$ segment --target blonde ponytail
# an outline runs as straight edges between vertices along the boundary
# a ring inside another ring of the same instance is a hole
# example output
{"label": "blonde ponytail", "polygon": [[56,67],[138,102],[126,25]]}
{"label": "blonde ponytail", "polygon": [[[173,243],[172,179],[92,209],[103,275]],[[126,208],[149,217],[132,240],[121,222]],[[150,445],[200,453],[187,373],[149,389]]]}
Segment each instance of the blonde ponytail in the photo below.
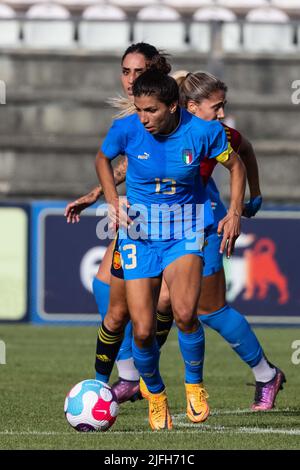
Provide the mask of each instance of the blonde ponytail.
{"label": "blonde ponytail", "polygon": [[178,86],[180,87],[186,78],[189,73],[188,71],[184,70],[180,70],[171,74],[171,75],[176,81]]}
{"label": "blonde ponytail", "polygon": [[114,115],[114,119],[120,119],[130,115],[134,114],[136,111],[135,107],[132,101],[127,98],[120,95],[116,97],[108,98],[106,101],[109,105],[118,110],[118,112]]}

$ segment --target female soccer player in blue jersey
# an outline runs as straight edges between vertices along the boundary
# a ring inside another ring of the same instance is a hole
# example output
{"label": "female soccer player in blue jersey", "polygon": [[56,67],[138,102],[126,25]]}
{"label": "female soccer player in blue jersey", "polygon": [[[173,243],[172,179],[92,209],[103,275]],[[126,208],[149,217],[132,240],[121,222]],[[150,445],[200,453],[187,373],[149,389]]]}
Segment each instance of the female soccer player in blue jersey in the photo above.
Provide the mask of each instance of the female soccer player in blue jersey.
{"label": "female soccer player in blue jersey", "polygon": [[[178,106],[178,88],[174,79],[157,71],[149,70],[137,78],[132,87],[137,114],[114,122],[102,145],[102,152],[97,153],[96,168],[107,201],[115,211],[117,224],[134,223],[119,205],[119,199],[116,189],[110,160],[121,154],[126,154],[128,161],[126,180],[129,205],[142,215],[135,220],[141,231],[120,231],[119,243],[123,264],[127,301],[133,326],[133,356],[135,364],[148,389],[149,411],[149,421],[152,429],[172,429],[172,424],[165,389],[159,370],[159,350],[155,338],[156,308],[163,274],[169,290],[173,315],[179,331],[179,343],[185,366],[185,380],[187,396],[187,415],[192,422],[201,422],[197,409],[193,406],[198,400],[193,398],[200,393],[203,350],[203,329],[197,318],[197,303],[200,292],[202,265],[202,250],[200,232],[213,222],[212,216],[200,175],[200,162],[206,156],[218,159],[231,173],[231,201],[227,215],[219,222],[218,231],[223,234],[220,249],[230,255],[239,232],[245,186],[245,170],[243,164],[229,145],[223,127],[217,122],[202,121]],[[104,340],[109,343],[117,338],[121,341],[121,333],[127,321],[126,317],[113,309],[109,308],[102,331]],[[173,216],[168,233],[164,238],[165,218],[171,211]],[[154,210],[158,204],[162,213],[162,221]],[[199,216],[203,208],[204,216]]]}
{"label": "female soccer player in blue jersey", "polygon": [[[135,79],[150,66],[155,66],[156,69],[168,74],[171,70],[171,66],[168,61],[166,55],[159,51],[152,45],[147,43],[141,42],[129,46],[125,51],[121,60],[121,82],[125,97],[117,97],[110,100],[110,104],[118,109],[117,116],[120,117],[136,112],[133,103],[132,87]],[[133,363],[131,348],[132,329],[130,323],[126,329],[124,340],[116,362],[120,378],[115,388],[115,392],[120,403],[121,402],[135,398],[139,393],[139,374]],[[93,293],[102,319],[105,317],[108,307],[110,292],[112,254],[114,243],[111,243],[108,248],[102,260],[97,273],[93,281]],[[98,185],[88,194],[67,205],[65,212],[68,223],[75,223],[80,221],[80,213],[86,208],[96,202],[103,193],[102,188]],[[114,170],[114,176],[117,184],[124,182],[127,168],[127,159],[123,157],[116,166]],[[124,287],[121,281],[119,290],[116,294],[116,298],[121,300],[124,296]],[[174,318],[172,318],[167,321],[170,328]],[[115,266],[119,266],[116,260]]]}
{"label": "female soccer player in blue jersey", "polygon": [[[256,389],[253,409],[273,409],[276,396],[280,388],[283,377],[281,371],[270,365],[263,355],[262,349],[247,320],[239,312],[226,305],[224,272],[222,265],[222,257],[219,253],[219,242],[215,231],[209,235],[209,244],[205,247],[204,254],[206,261],[203,274],[203,287],[198,309],[202,322],[215,330],[234,347],[235,352],[252,368],[256,382]],[[194,112],[204,120],[224,119],[224,105],[227,88],[222,82],[209,74],[201,73],[201,81],[191,74],[185,79],[187,72],[178,80],[185,83],[181,88],[182,105],[189,106],[189,111]],[[246,216],[254,216],[260,206],[261,201],[256,160],[251,144],[235,130],[230,129],[229,134],[233,149],[239,152],[246,166],[251,199],[246,205]],[[120,402],[135,398],[139,386],[139,376],[131,358],[130,325],[128,325],[117,363],[120,378],[114,388]],[[122,64],[122,80],[125,92],[131,93],[134,78],[140,73],[147,56],[148,64],[152,57],[161,60],[152,46],[142,43],[132,46],[125,52]],[[105,257],[93,286],[101,314],[106,314],[109,294],[111,249]],[[165,341],[173,319],[172,312],[169,307],[169,297],[168,290],[163,283],[158,308],[157,323],[159,335],[157,339],[160,346]],[[86,207],[94,203],[102,194],[101,188],[97,187],[91,193],[68,205],[66,213],[70,221],[78,221],[80,212]],[[216,198],[214,214],[216,223],[224,214],[225,209],[220,200],[213,183],[210,183],[210,197]],[[118,182],[124,181],[126,172],[126,163],[122,163],[116,170],[115,177]],[[208,165],[203,161],[201,174],[208,179],[207,166],[210,166],[209,175],[214,167],[214,160],[210,160]],[[208,413],[207,394],[203,387],[202,401],[203,419]],[[114,275],[121,271],[116,259]],[[120,301],[123,295],[115,297]],[[166,63],[163,57],[161,62]]]}

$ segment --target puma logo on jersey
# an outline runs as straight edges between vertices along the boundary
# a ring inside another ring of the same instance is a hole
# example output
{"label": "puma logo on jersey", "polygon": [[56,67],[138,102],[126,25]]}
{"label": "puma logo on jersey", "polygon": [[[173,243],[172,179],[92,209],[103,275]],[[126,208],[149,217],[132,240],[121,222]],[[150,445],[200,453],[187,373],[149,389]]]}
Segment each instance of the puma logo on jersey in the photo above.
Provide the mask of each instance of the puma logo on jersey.
{"label": "puma logo on jersey", "polygon": [[149,159],[150,156],[151,155],[146,152],[145,151],[143,155],[138,155],[138,159],[146,160]]}

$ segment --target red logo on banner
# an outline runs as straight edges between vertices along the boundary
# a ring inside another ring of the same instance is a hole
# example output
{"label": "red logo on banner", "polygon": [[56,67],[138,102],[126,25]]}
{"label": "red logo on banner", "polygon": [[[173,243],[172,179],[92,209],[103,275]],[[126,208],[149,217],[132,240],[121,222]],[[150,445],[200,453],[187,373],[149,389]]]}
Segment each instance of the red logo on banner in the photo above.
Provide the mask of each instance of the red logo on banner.
{"label": "red logo on banner", "polygon": [[257,290],[257,298],[261,300],[265,299],[267,297],[269,286],[274,285],[277,289],[279,294],[278,303],[282,305],[288,302],[289,300],[288,282],[286,276],[283,275],[279,267],[275,258],[276,247],[274,242],[270,239],[266,238],[261,238],[255,245],[253,249],[246,249],[244,253],[246,264],[245,262],[246,274],[246,290],[243,297],[246,300],[250,300],[254,298]]}

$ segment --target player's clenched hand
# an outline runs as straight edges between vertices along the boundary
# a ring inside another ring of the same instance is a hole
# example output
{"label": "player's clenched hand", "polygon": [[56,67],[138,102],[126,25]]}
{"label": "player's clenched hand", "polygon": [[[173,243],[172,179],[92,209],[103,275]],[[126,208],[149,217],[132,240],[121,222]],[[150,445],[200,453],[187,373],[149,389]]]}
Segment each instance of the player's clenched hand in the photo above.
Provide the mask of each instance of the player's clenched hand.
{"label": "player's clenched hand", "polygon": [[127,227],[132,224],[132,220],[128,217],[127,213],[127,209],[129,209],[130,205],[126,197],[117,197],[112,199],[108,205],[108,210],[109,222],[110,228],[117,226]]}
{"label": "player's clenched hand", "polygon": [[219,222],[218,227],[218,232],[219,236],[223,236],[220,248],[220,253],[223,253],[226,249],[226,255],[228,259],[233,252],[236,239],[237,239],[240,234],[241,219],[241,215],[237,212],[229,211],[225,217]]}
{"label": "player's clenched hand", "polygon": [[259,210],[260,210],[262,203],[262,197],[263,196],[259,195],[255,197],[251,197],[249,201],[245,203],[242,215],[245,217],[249,218],[254,217]]}
{"label": "player's clenched hand", "polygon": [[89,194],[85,195],[78,199],[72,202],[67,205],[65,210],[64,215],[67,219],[67,223],[75,223],[80,221],[80,215],[82,211],[93,204],[98,200],[99,196],[95,191],[91,191]]}

